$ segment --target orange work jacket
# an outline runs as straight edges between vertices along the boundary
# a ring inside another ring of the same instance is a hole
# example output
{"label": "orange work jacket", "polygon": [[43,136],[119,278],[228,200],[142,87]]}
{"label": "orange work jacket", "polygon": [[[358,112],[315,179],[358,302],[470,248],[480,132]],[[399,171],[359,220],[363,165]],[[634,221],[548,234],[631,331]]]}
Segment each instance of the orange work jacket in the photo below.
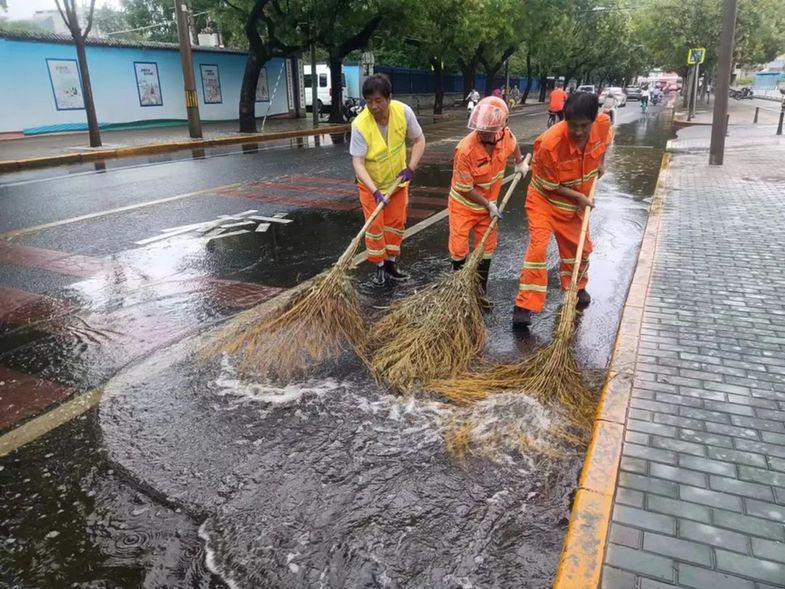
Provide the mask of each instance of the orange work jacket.
{"label": "orange work jacket", "polygon": [[614,136],[609,116],[600,112],[592,127],[589,138],[582,153],[570,138],[566,120],[558,123],[537,138],[534,144],[534,158],[532,166],[532,177],[526,198],[543,198],[555,208],[566,213],[578,212],[578,207],[573,200],[553,193],[561,185],[588,195],[590,191],[592,180],[598,176],[600,164]]}

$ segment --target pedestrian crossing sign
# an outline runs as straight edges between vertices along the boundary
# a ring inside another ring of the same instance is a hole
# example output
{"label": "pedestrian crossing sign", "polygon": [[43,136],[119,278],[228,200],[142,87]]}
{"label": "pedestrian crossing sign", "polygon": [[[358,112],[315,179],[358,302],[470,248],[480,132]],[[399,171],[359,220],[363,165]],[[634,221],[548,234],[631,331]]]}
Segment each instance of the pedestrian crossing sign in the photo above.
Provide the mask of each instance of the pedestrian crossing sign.
{"label": "pedestrian crossing sign", "polygon": [[706,48],[691,48],[688,52],[687,64],[689,65],[704,64],[705,58]]}

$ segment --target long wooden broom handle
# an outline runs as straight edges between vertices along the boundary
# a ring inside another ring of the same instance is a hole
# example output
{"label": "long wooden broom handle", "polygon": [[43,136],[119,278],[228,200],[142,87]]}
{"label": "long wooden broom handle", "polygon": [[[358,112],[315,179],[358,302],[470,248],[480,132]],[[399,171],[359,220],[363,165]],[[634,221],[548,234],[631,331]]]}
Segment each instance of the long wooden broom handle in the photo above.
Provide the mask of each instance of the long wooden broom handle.
{"label": "long wooden broom handle", "polygon": [[[341,256],[336,264],[338,266],[344,266],[348,264],[359,246],[367,230],[382,211],[386,203],[382,200],[377,206],[374,211],[370,214],[365,223],[348,247]],[[385,200],[397,190],[402,181],[401,177],[397,177],[394,183],[384,196]]]}
{"label": "long wooden broom handle", "polygon": [[[519,181],[528,174],[531,158],[531,154],[527,154],[524,159],[525,171],[522,173],[515,173],[512,182],[506,192],[498,209],[500,213],[503,211],[507,204]],[[475,248],[476,251],[484,247],[491,233],[498,223],[498,218],[494,217],[482,237],[481,241]]]}
{"label": "long wooden broom handle", "polygon": [[[577,288],[578,276],[582,259],[582,255],[588,230],[591,207],[585,207],[577,249],[571,279],[570,290]],[[595,179],[590,190],[589,199],[593,201],[596,187],[598,179]]]}

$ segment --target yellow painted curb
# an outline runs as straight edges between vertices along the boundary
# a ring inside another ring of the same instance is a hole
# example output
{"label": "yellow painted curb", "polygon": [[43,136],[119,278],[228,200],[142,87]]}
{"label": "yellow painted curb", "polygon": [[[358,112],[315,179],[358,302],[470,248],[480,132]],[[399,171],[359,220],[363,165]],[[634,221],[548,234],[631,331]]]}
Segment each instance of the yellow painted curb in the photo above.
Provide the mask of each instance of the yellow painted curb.
{"label": "yellow painted curb", "polygon": [[632,390],[632,382],[645,301],[652,276],[665,192],[665,179],[671,156],[666,152],[663,156],[659,175],[633,279],[629,289],[608,371],[595,420],[592,438],[587,451],[554,584],[554,589],[598,589],[600,582],[624,437],[627,411]]}
{"label": "yellow painted curb", "polygon": [[34,168],[84,163],[93,161],[143,155],[174,152],[184,150],[202,149],[208,147],[263,142],[284,139],[346,133],[351,130],[351,125],[345,124],[312,129],[306,129],[268,133],[247,134],[209,139],[189,140],[164,143],[124,147],[113,149],[100,149],[96,151],[64,154],[14,160],[0,161],[0,174]]}

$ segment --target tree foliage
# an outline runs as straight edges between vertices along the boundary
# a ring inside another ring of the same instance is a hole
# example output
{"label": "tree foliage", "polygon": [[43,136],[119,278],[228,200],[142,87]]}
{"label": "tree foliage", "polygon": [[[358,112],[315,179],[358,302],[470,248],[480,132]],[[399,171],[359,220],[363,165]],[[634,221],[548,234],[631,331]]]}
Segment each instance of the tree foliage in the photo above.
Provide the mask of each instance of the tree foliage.
{"label": "tree foliage", "polygon": [[[176,43],[178,38],[174,8],[174,2],[170,0],[121,0],[121,6],[130,29],[141,29],[135,32],[138,38],[151,41]],[[191,0],[191,9],[194,14],[194,22],[197,32],[205,27],[211,18],[211,13],[219,10],[220,2],[216,0]]]}

